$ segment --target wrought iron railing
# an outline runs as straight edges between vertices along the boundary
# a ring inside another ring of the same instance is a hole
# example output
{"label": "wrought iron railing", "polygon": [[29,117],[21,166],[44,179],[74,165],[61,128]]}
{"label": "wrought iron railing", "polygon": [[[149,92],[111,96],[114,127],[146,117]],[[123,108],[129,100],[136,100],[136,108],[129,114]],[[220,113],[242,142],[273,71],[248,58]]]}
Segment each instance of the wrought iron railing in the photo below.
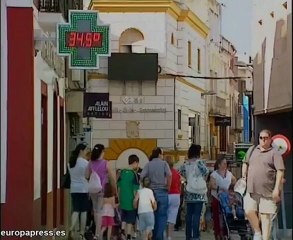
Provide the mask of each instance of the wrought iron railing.
{"label": "wrought iron railing", "polygon": [[81,0],[34,0],[34,3],[40,12],[47,12],[58,13],[62,13],[63,16],[65,20],[68,20],[68,10],[73,9],[82,9],[83,7],[83,1]]}

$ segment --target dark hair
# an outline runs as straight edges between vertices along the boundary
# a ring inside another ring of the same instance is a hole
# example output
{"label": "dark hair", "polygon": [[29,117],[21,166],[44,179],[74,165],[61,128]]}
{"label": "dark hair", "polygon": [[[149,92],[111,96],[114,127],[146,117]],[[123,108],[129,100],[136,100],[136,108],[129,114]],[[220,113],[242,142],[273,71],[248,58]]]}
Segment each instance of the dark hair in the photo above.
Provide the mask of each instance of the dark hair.
{"label": "dark hair", "polygon": [[104,189],[104,198],[109,198],[114,196],[112,186],[110,183],[106,183]]}
{"label": "dark hair", "polygon": [[201,146],[200,145],[192,144],[189,149],[188,152],[188,157],[189,159],[194,158],[196,158],[200,157],[201,150]]}
{"label": "dark hair", "polygon": [[93,149],[91,155],[91,160],[94,161],[98,160],[100,157],[105,148],[104,145],[100,144],[96,144]]}
{"label": "dark hair", "polygon": [[223,156],[219,158],[218,158],[215,163],[214,168],[214,170],[218,170],[219,169],[219,165],[221,165],[221,163],[225,160],[226,160],[224,156]]}
{"label": "dark hair", "polygon": [[143,187],[148,188],[150,187],[150,179],[148,177],[144,177],[142,181],[142,183]]}
{"label": "dark hair", "polygon": [[162,155],[162,149],[158,147],[153,150],[151,155],[149,159],[151,162],[154,158],[158,158],[161,153]]}
{"label": "dark hair", "polygon": [[236,186],[232,183],[231,183],[228,189],[230,191],[234,191],[234,186]]}
{"label": "dark hair", "polygon": [[74,151],[72,151],[69,161],[69,165],[71,169],[72,168],[75,167],[77,160],[77,159],[79,155],[81,150],[85,150],[87,146],[87,144],[85,143],[79,143],[76,147]]}
{"label": "dark hair", "polygon": [[137,155],[133,154],[134,155],[130,155],[128,158],[128,164],[131,165],[136,162],[139,163],[139,159]]}

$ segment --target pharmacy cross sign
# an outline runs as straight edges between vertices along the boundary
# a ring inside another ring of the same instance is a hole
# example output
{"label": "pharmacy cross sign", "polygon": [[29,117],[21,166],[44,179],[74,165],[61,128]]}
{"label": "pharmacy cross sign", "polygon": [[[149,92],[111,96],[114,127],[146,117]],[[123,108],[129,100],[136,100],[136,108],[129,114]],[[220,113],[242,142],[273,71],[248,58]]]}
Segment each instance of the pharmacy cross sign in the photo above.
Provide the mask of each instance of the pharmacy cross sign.
{"label": "pharmacy cross sign", "polygon": [[99,56],[110,56],[110,29],[109,25],[102,25],[98,24],[99,22],[98,13],[95,11],[69,10],[69,23],[63,24],[57,24],[57,52],[59,56],[69,56],[69,68],[74,69],[99,69]]}

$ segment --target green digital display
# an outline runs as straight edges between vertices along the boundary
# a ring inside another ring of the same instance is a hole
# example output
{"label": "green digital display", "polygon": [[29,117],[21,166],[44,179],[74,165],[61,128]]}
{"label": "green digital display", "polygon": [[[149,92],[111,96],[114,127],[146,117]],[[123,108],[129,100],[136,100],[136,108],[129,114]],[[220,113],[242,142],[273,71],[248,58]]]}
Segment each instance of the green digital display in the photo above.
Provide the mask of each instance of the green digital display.
{"label": "green digital display", "polygon": [[57,52],[59,56],[69,56],[69,68],[74,69],[99,69],[99,56],[110,56],[110,29],[109,25],[103,25],[99,23],[98,13],[95,11],[69,10],[69,23],[63,24],[57,24]]}

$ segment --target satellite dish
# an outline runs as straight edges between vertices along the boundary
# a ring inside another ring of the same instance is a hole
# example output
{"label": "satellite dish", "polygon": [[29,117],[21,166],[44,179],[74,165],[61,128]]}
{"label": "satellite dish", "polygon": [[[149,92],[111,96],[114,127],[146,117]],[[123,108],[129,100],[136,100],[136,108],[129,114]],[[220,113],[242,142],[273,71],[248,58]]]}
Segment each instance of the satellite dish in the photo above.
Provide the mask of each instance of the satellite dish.
{"label": "satellite dish", "polygon": [[289,139],[283,135],[279,134],[272,137],[272,144],[273,148],[275,148],[282,156],[284,159],[291,151],[291,145]]}

